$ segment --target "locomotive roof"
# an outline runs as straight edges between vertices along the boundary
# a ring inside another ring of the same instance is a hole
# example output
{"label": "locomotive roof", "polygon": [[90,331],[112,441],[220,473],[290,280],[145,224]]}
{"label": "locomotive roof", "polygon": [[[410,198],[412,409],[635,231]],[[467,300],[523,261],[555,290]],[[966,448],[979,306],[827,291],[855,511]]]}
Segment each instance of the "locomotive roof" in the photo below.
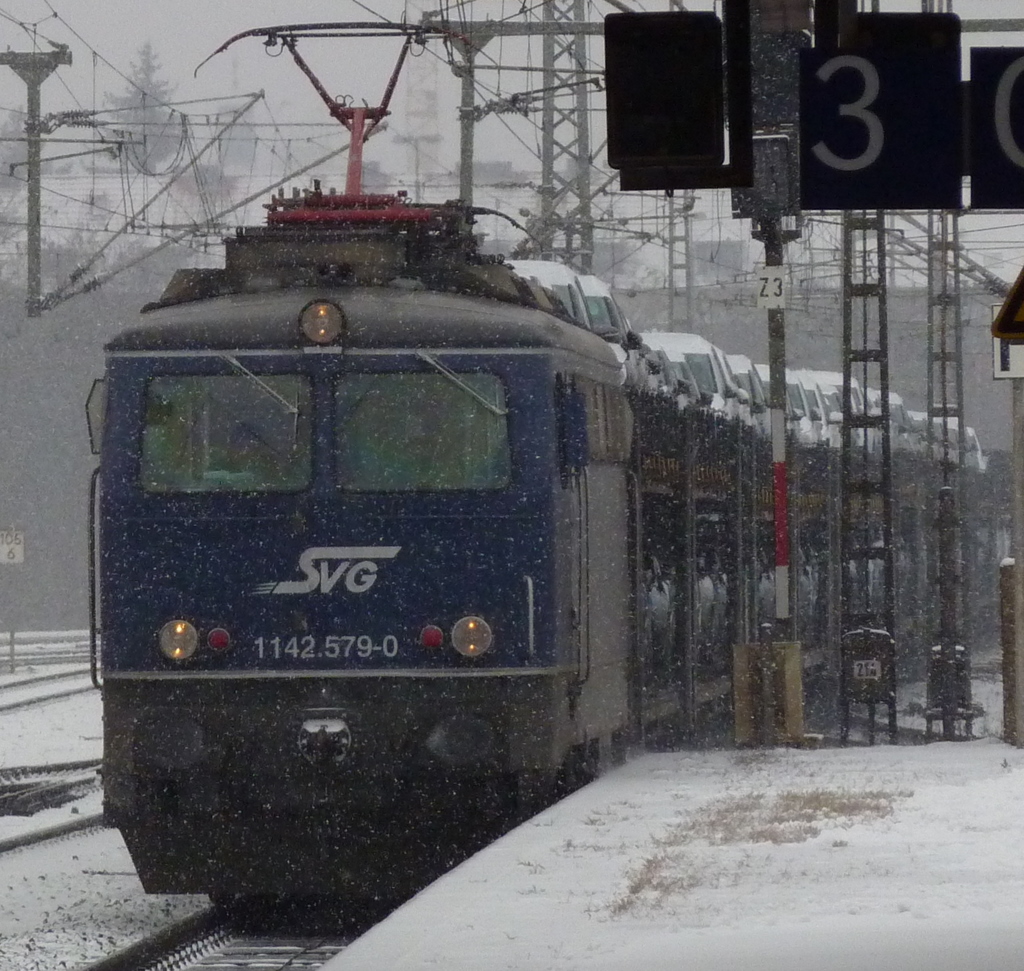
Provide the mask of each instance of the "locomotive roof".
{"label": "locomotive roof", "polygon": [[233,294],[150,310],[141,316],[139,325],[125,330],[105,345],[108,352],[155,350],[226,350],[309,347],[298,326],[299,311],[313,300],[328,300],[340,306],[347,320],[345,347],[366,348],[428,347],[543,348],[568,351],[619,368],[613,350],[600,338],[547,312],[487,298],[386,286],[295,288],[255,293]]}

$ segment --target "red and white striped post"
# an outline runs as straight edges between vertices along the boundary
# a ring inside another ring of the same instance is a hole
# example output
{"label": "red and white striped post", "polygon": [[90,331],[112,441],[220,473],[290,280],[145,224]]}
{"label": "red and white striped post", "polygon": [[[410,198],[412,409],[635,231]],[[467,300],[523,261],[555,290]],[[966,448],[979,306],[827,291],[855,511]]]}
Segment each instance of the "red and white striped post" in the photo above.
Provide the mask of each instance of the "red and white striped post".
{"label": "red and white striped post", "polygon": [[[783,655],[777,646],[792,643],[794,639],[790,528],[788,493],[789,460],[786,418],[787,408],[785,321],[784,308],[768,309],[769,367],[769,402],[772,443],[775,556],[775,612],[771,645],[767,656],[762,659],[763,709],[764,717],[760,735],[763,744],[776,744],[779,735],[778,714],[784,708],[784,698],[779,696],[775,665]],[[782,267],[784,263],[784,235],[779,217],[765,217],[758,221],[755,237],[765,244],[765,267]]]}
{"label": "red and white striped post", "polygon": [[[769,404],[771,420],[775,536],[775,626],[773,637],[775,641],[793,641],[790,555],[791,551],[788,500],[788,439],[786,423],[787,399],[785,323],[784,309],[768,309],[769,365],[770,369],[769,390]],[[758,223],[758,236],[764,243],[766,267],[783,267],[784,244],[779,218],[765,218]]]}
{"label": "red and white striped post", "polygon": [[[789,531],[786,415],[785,408],[778,409],[773,402],[771,410],[775,551],[775,640],[788,640],[791,632],[790,581],[790,544]],[[785,372],[783,368],[783,394],[785,394]],[[780,625],[786,625],[787,631],[780,631]],[[771,378],[774,384],[774,367]]]}

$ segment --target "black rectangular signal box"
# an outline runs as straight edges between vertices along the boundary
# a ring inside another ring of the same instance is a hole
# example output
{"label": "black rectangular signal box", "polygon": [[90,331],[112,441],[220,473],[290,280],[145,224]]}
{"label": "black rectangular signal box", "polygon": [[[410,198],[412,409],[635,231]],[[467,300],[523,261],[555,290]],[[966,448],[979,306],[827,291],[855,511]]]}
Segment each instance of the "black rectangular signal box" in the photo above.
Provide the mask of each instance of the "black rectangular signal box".
{"label": "black rectangular signal box", "polygon": [[618,169],[709,166],[721,165],[724,159],[724,78],[722,25],[716,14],[705,12],[615,13],[605,17],[605,56],[609,166]]}

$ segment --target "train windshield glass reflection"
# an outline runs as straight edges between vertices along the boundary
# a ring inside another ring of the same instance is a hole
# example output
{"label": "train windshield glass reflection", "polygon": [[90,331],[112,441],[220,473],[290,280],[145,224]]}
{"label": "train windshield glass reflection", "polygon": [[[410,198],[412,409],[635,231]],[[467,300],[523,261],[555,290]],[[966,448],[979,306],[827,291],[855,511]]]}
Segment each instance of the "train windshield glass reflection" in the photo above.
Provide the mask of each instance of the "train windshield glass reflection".
{"label": "train windshield glass reflection", "polygon": [[618,329],[616,322],[613,320],[608,302],[602,296],[586,296],[586,303],[587,308],[595,333],[604,334],[616,333]]}
{"label": "train windshield glass reflection", "polygon": [[685,357],[701,392],[713,395],[718,391],[714,370],[709,356],[705,354],[686,354]]}
{"label": "train windshield glass reflection", "polygon": [[804,401],[797,385],[790,383],[787,386],[787,398],[791,412],[795,415],[804,416]]}
{"label": "train windshield glass reflection", "polygon": [[297,375],[182,375],[153,378],[147,389],[141,468],[142,488],[152,492],[270,492],[299,490],[309,485],[311,462],[310,389],[308,379]]}
{"label": "train windshield glass reflection", "polygon": [[339,480],[342,488],[352,491],[415,491],[490,490],[506,487],[510,479],[510,458],[503,386],[494,375],[458,374],[460,384],[442,374],[392,373],[350,375],[337,385]]}

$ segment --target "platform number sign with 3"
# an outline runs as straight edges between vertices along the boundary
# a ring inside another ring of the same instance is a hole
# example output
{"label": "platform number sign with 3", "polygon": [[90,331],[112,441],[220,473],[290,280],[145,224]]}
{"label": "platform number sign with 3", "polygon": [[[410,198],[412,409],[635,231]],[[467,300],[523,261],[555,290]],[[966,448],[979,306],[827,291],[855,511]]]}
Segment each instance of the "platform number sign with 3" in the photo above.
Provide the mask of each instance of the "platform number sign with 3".
{"label": "platform number sign with 3", "polygon": [[781,266],[761,266],[756,269],[755,278],[757,290],[756,295],[757,308],[762,309],[785,309],[785,268]]}
{"label": "platform number sign with 3", "polygon": [[24,562],[24,556],[25,540],[23,531],[12,529],[0,530],[0,564],[19,564]]}
{"label": "platform number sign with 3", "polygon": [[855,679],[864,680],[880,680],[882,675],[882,668],[881,661],[877,659],[853,659],[853,674]]}
{"label": "platform number sign with 3", "polygon": [[873,209],[886,208],[955,209],[960,207],[962,178],[962,137],[959,42],[938,49],[918,45],[892,50],[882,47],[839,52],[823,47],[800,51],[801,204],[804,209]]}

